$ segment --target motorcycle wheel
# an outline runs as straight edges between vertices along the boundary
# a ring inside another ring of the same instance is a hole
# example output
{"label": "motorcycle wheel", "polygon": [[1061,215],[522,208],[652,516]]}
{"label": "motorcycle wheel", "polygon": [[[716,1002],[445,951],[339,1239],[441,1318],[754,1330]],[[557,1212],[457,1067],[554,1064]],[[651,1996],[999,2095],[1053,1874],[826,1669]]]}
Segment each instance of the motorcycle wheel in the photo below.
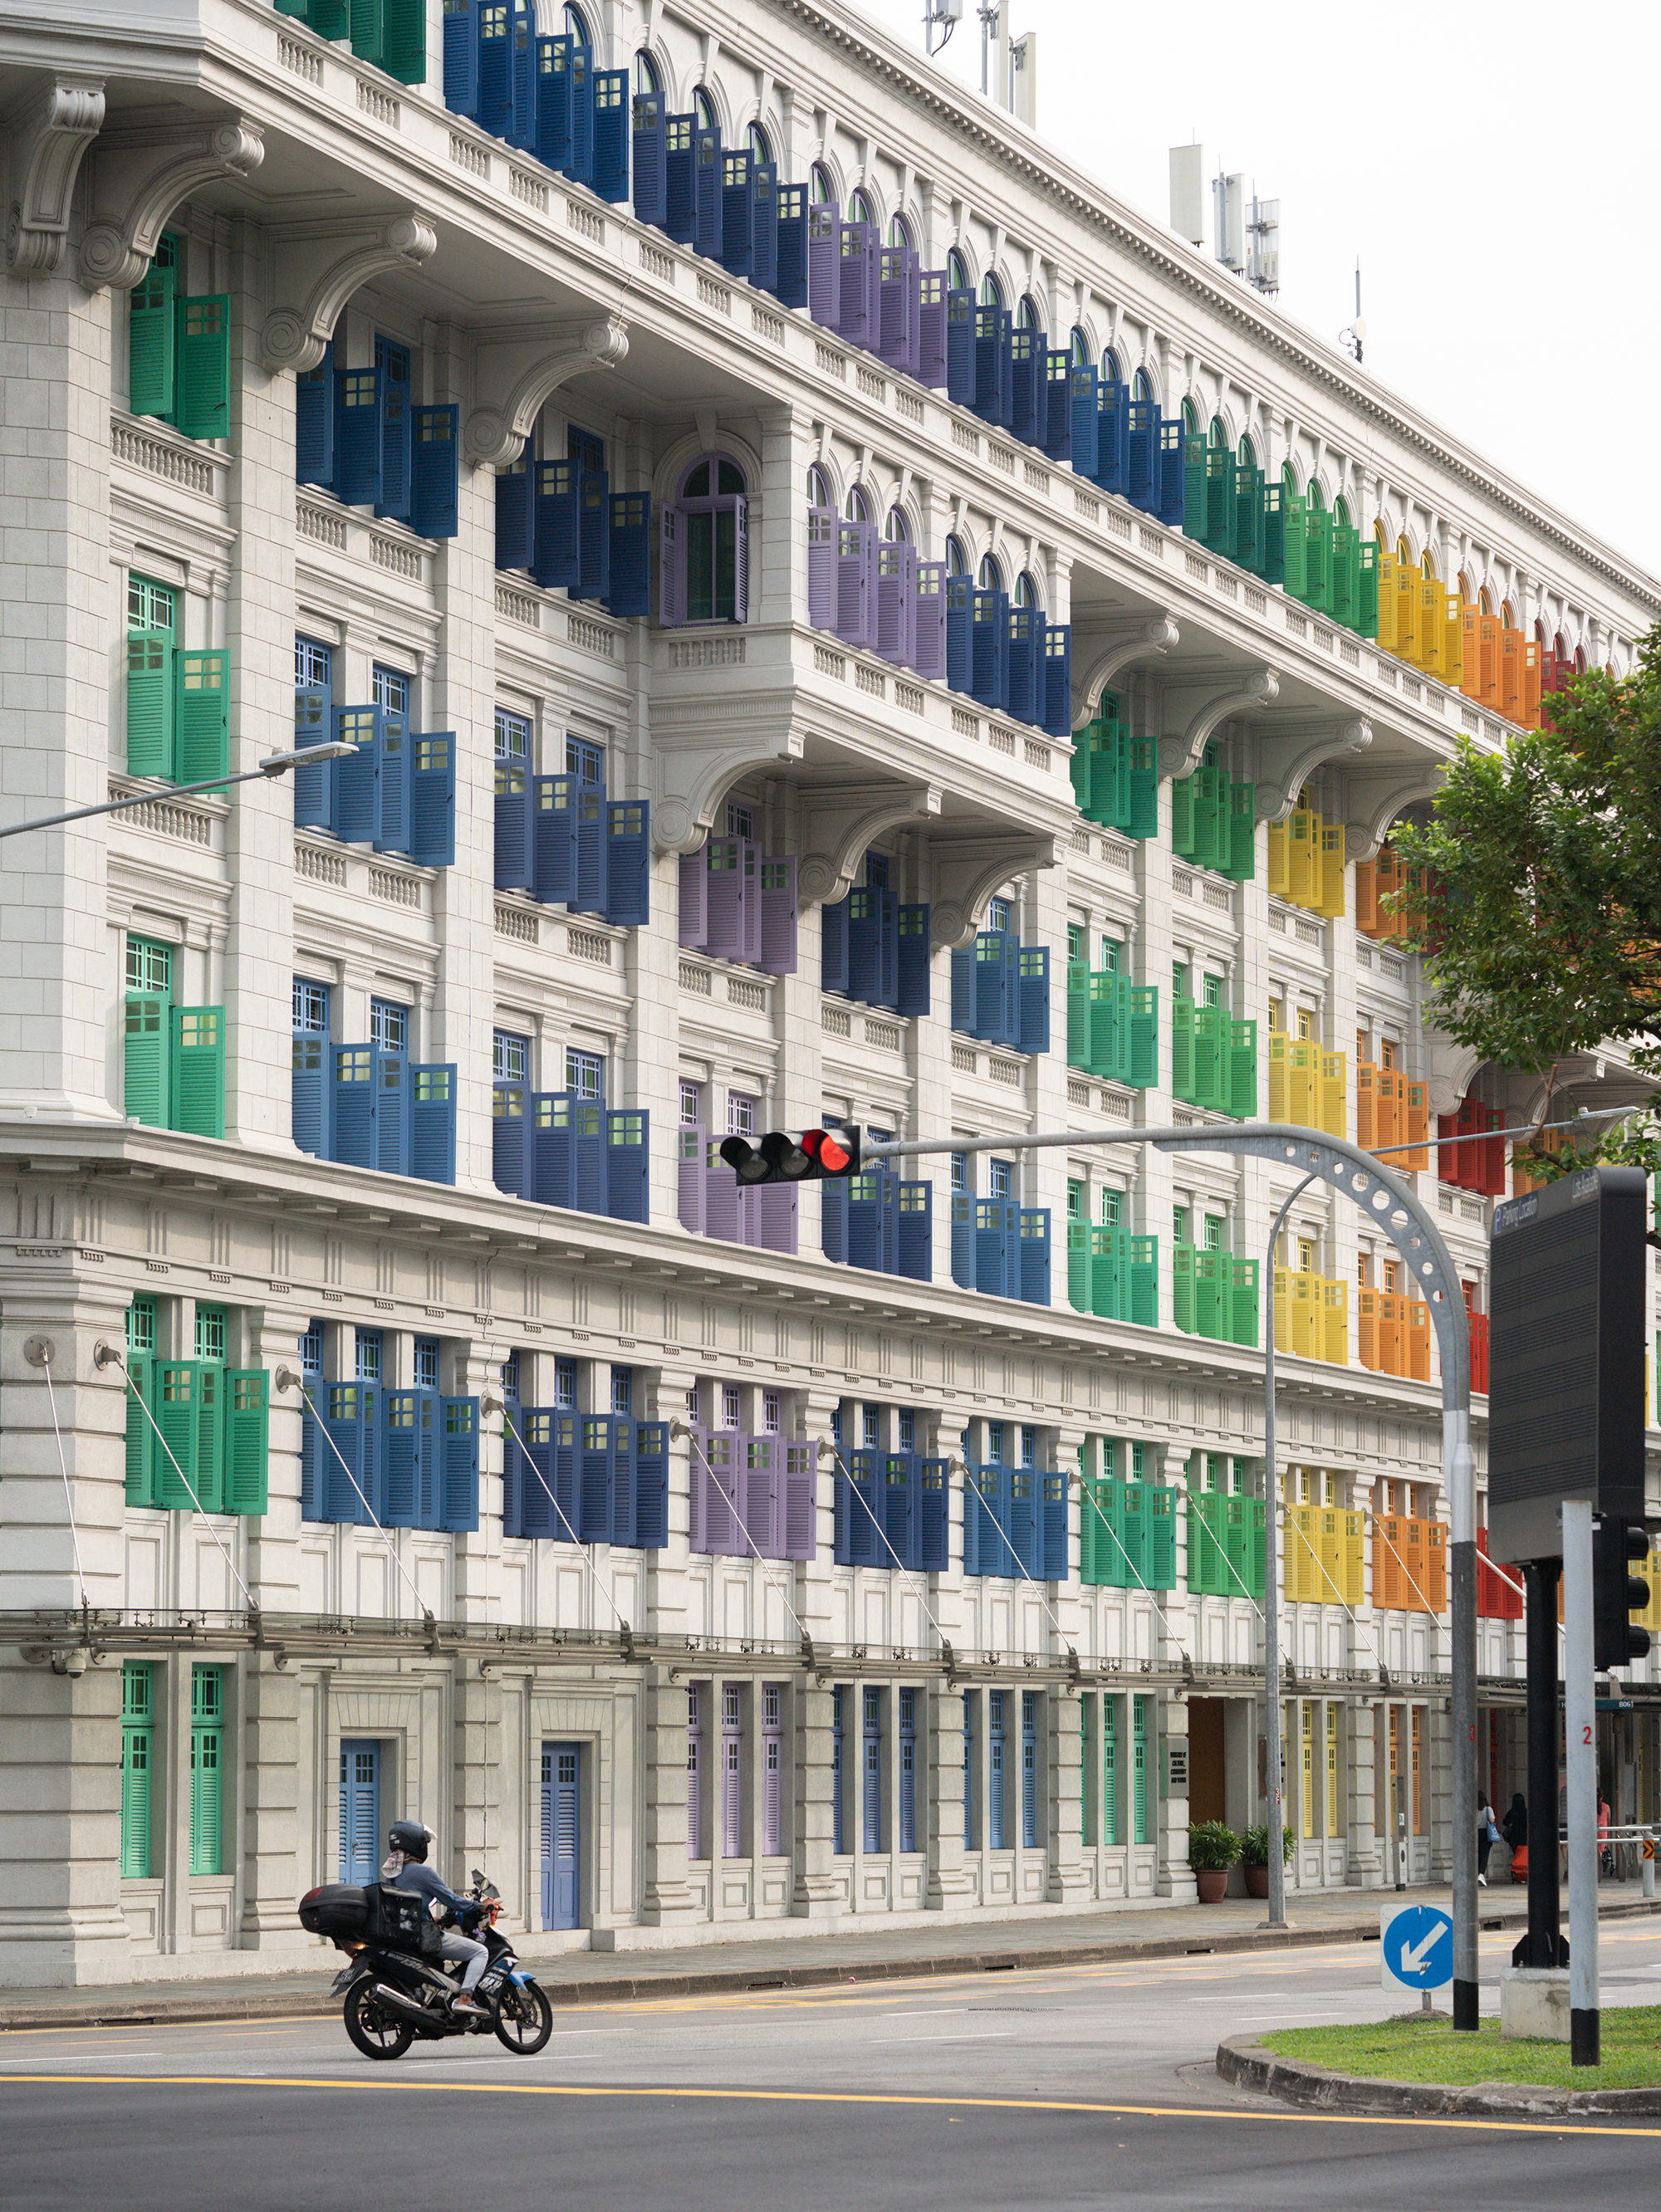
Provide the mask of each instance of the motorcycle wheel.
{"label": "motorcycle wheel", "polygon": [[510,1982],[504,1985],[496,2009],[494,2032],[507,2049],[523,2056],[535,2055],[544,2048],[552,2033],[551,2004],[546,1995],[533,1984],[520,1984]]}
{"label": "motorcycle wheel", "polygon": [[355,1984],[348,1994],[344,2011],[344,2026],[350,2039],[362,2055],[377,2061],[394,2060],[404,2056],[414,2040],[414,2027],[376,1999],[372,1981],[366,1979]]}

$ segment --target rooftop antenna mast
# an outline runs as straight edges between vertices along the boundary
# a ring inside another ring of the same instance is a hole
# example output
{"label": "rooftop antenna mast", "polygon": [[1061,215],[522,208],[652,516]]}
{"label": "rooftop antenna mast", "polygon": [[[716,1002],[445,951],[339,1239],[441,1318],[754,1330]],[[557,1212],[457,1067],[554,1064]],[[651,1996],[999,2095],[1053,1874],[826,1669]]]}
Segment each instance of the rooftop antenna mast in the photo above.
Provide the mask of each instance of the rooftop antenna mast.
{"label": "rooftop antenna mast", "polygon": [[[963,0],[925,0],[925,52],[931,56],[943,50],[961,17]],[[942,33],[937,46],[934,43],[934,33],[938,29]]]}
{"label": "rooftop antenna mast", "polygon": [[1363,349],[1366,334],[1366,325],[1361,311],[1361,280],[1360,263],[1358,256],[1355,270],[1355,311],[1354,322],[1340,333],[1340,344],[1359,367],[1363,363]]}

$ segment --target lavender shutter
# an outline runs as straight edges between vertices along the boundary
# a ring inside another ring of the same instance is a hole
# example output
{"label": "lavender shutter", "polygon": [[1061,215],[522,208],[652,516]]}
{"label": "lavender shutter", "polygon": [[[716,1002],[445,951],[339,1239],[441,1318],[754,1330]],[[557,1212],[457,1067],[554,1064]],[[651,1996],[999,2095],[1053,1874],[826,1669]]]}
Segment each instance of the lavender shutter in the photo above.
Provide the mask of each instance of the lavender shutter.
{"label": "lavender shutter", "polygon": [[821,990],[849,994],[849,898],[821,908],[822,951],[822,969]]}
{"label": "lavender shutter", "polygon": [[632,105],[633,170],[633,210],[638,221],[662,230],[666,228],[666,190],[665,104],[661,94],[654,92],[635,94]]}
{"label": "lavender shutter", "polygon": [[778,295],[779,198],[776,164],[769,162],[755,164],[751,174],[751,215],[752,248],[751,281],[757,288]]}
{"label": "lavender shutter", "polygon": [[910,373],[912,362],[911,281],[912,258],[908,249],[902,247],[881,248],[878,257],[878,310],[874,350],[886,366],[898,373]]}
{"label": "lavender shutter", "polygon": [[733,838],[711,839],[706,843],[706,948],[713,957],[739,960],[744,959],[745,869],[746,841]]}
{"label": "lavender shutter", "polygon": [[682,626],[685,620],[686,587],[686,555],[684,512],[675,506],[666,504],[660,510],[659,585],[659,625],[665,629]]}
{"label": "lavender shutter", "polygon": [[779,1493],[774,1462],[775,1438],[767,1435],[746,1435],[741,1439],[740,1516],[751,1547],[763,1557],[770,1559],[782,1557],[782,1533],[778,1526]]}
{"label": "lavender shutter", "polygon": [[746,497],[739,496],[733,501],[734,537],[733,608],[732,619],[736,623],[748,623],[749,562],[748,504]]}
{"label": "lavender shutter", "polygon": [[734,1859],[739,1855],[741,1827],[740,1823],[741,1740],[737,1732],[723,1729],[721,1741],[721,1777],[722,1856]]}
{"label": "lavender shutter", "polygon": [[868,647],[872,641],[871,588],[874,526],[867,522],[843,521],[837,527],[837,611],[835,629],[844,642],[853,647]]}
{"label": "lavender shutter", "polygon": [[782,1557],[794,1560],[812,1561],[816,1553],[817,1443],[788,1443],[782,1445],[783,1463]]}
{"label": "lavender shutter", "polygon": [[897,665],[910,666],[913,657],[913,601],[916,587],[915,549],[906,541],[884,541],[878,548],[876,650],[885,659]]}
{"label": "lavender shutter", "polygon": [[533,576],[542,587],[571,589],[578,583],[579,559],[578,499],[581,479],[580,464],[569,459],[538,461],[536,467]]}
{"label": "lavender shutter", "polygon": [[943,389],[946,384],[946,309],[947,280],[945,270],[920,272],[916,280],[917,356],[915,374],[921,383],[933,389]]}
{"label": "lavender shutter", "polygon": [[797,969],[797,859],[794,854],[763,860],[760,865],[759,915],[760,927],[760,967],[774,975],[794,975]]}
{"label": "lavender shutter", "polygon": [[916,562],[911,611],[913,635],[910,664],[919,676],[928,680],[942,680],[946,674],[946,567],[943,562]]}
{"label": "lavender shutter", "polygon": [[605,905],[606,920],[617,927],[643,927],[649,920],[649,803],[643,801],[607,803]]}
{"label": "lavender shutter", "polygon": [[690,244],[693,238],[696,114],[667,115],[665,121],[665,228],[672,240]]}
{"label": "lavender shutter", "polygon": [[704,1232],[708,1237],[735,1243],[745,1241],[740,1232],[748,1212],[741,1213],[741,1194],[733,1169],[720,1158],[715,1139],[709,1139],[704,1170],[703,1206]]}
{"label": "lavender shutter", "polygon": [[678,1157],[678,1218],[684,1229],[694,1235],[705,1235],[704,1195],[706,1137],[702,1126],[683,1127],[677,1133]]}
{"label": "lavender shutter", "polygon": [[540,776],[533,779],[533,884],[535,897],[544,904],[564,903],[574,896],[576,879],[576,787],[572,775]]}
{"label": "lavender shutter", "polygon": [[774,294],[783,307],[794,310],[805,309],[808,305],[806,187],[803,185],[781,185],[777,187],[777,258]]}
{"label": "lavender shutter", "polygon": [[739,1545],[733,1513],[737,1493],[737,1455],[743,1442],[739,1431],[707,1431],[702,1440],[707,1466],[703,1518],[704,1549],[712,1553],[731,1554]]}
{"label": "lavender shutter", "polygon": [[895,1010],[903,1016],[925,1016],[930,1012],[930,983],[932,950],[930,940],[930,908],[926,904],[900,905],[897,909]]}
{"label": "lavender shutter", "polygon": [[818,629],[834,630],[837,628],[838,585],[837,519],[831,508],[811,507],[807,517],[807,599],[809,623]]}
{"label": "lavender shutter", "polygon": [[904,372],[919,381],[922,359],[921,296],[922,276],[920,257],[914,252],[908,252],[906,275],[907,352]]}
{"label": "lavender shutter", "polygon": [[810,209],[807,218],[808,309],[812,320],[824,327],[837,329],[840,318],[841,285],[838,204],[830,202]]}
{"label": "lavender shutter", "polygon": [[708,861],[703,849],[681,855],[678,863],[678,945],[684,949],[703,949],[709,934],[708,909]]}
{"label": "lavender shutter", "polygon": [[755,1233],[750,1240],[760,1248],[780,1255],[794,1256],[798,1249],[798,1186],[794,1184],[761,1185],[748,1194],[752,1202],[752,1224]]}
{"label": "lavender shutter", "polygon": [[759,965],[761,956],[761,915],[759,889],[759,858],[756,846],[751,841],[743,841],[743,884],[741,909],[741,950],[738,957],[748,964]]}
{"label": "lavender shutter", "polygon": [[530,1134],[532,1170],[532,1189],[526,1194],[543,1206],[569,1209],[574,1206],[574,1161],[571,1097],[564,1093],[532,1094],[530,1102],[532,1126]]}
{"label": "lavender shutter", "polygon": [[923,1282],[932,1282],[932,1182],[927,1180],[899,1181],[897,1192],[897,1243],[895,1272],[901,1276]]}

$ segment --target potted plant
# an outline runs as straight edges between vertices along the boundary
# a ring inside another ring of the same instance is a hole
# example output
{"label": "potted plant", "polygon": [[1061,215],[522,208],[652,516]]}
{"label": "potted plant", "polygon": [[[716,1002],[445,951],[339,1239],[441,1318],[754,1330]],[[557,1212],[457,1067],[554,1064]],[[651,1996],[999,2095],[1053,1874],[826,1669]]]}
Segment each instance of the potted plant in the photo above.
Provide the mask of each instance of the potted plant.
{"label": "potted plant", "polygon": [[1228,1872],[1240,1854],[1240,1838],[1220,1820],[1208,1820],[1197,1823],[1189,1832],[1189,1862],[1196,1875],[1200,1902],[1213,1905],[1223,1901],[1226,1893]]}
{"label": "potted plant", "polygon": [[[1269,1887],[1269,1832],[1266,1824],[1246,1827],[1240,1839],[1240,1856],[1249,1895],[1260,1899],[1267,1898]],[[1294,1851],[1294,1838],[1290,1830],[1283,1827],[1282,1838],[1283,1864],[1290,1865]]]}

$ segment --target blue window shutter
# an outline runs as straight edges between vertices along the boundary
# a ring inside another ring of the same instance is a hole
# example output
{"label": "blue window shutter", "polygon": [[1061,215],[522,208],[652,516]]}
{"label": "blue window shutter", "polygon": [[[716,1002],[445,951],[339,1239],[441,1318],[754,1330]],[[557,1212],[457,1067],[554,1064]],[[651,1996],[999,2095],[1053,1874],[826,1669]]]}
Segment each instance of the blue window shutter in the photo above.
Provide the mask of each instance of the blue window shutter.
{"label": "blue window shutter", "polygon": [[479,1401],[475,1396],[443,1399],[442,1403],[444,1429],[441,1455],[441,1526],[449,1531],[476,1532],[478,1523],[479,1432]]}
{"label": "blue window shutter", "polygon": [[571,48],[570,71],[570,152],[565,172],[575,182],[593,185],[594,150],[594,90],[593,52],[587,45],[574,40]]}
{"label": "blue window shutter", "polygon": [[567,1093],[532,1094],[530,1143],[532,1167],[532,1188],[526,1194],[541,1205],[569,1209],[574,1206],[574,1135],[572,1124],[573,1100]]}
{"label": "blue window shutter", "polygon": [[368,844],[374,841],[376,810],[378,709],[371,708],[336,707],[333,710],[333,736],[337,742],[352,742],[358,747],[356,754],[332,763],[334,817],[330,825],[344,842]]}
{"label": "blue window shutter", "polygon": [[352,1483],[363,1484],[363,1431],[366,1414],[372,1420],[378,1418],[378,1394],[373,1386],[354,1383],[321,1386],[313,1395],[320,1409],[320,1460],[322,1473],[320,1508],[317,1517],[327,1522],[350,1523],[367,1522],[365,1509]]}
{"label": "blue window shutter", "polygon": [[898,988],[897,972],[898,903],[897,892],[885,886],[879,893],[880,974],[877,1003],[897,1012]]}
{"label": "blue window shutter", "polygon": [[410,1128],[406,1151],[409,1173],[425,1180],[452,1185],[455,1182],[457,1068],[453,1063],[408,1067],[405,1094],[409,1102]]}
{"label": "blue window shutter", "polygon": [[857,1565],[891,1565],[879,1535],[881,1504],[877,1454],[861,1449],[847,1455],[852,1481],[853,1495],[850,1500],[849,1525],[850,1563]]}
{"label": "blue window shutter", "polygon": [[1076,364],[1069,368],[1070,455],[1074,472],[1093,482],[1098,473],[1099,450],[1100,406],[1098,371],[1092,366]]}
{"label": "blue window shutter", "polygon": [[380,1394],[381,1429],[380,1444],[383,1473],[384,1524],[396,1528],[418,1526],[419,1487],[417,1395],[415,1391],[383,1389]]}
{"label": "blue window shutter", "polygon": [[930,908],[928,904],[901,905],[897,910],[896,1011],[904,1017],[927,1016],[930,1010],[930,984],[932,957]]}
{"label": "blue window shutter", "polygon": [[1006,958],[1008,939],[1005,932],[984,931],[978,933],[971,948],[972,1009],[966,1031],[983,1042],[998,1045],[1013,1041],[1007,1036]]}
{"label": "blue window shutter", "polygon": [[504,1534],[569,1540],[554,1507],[558,1488],[557,1472],[557,1438],[561,1417],[556,1408],[522,1408],[517,1423],[524,1443],[519,1467],[520,1486],[515,1498],[522,1511],[518,1524],[510,1528],[504,1526]]}
{"label": "blue window shutter", "polygon": [[846,994],[849,993],[849,904],[848,896],[841,901],[821,908],[822,947],[822,990]]}
{"label": "blue window shutter", "polygon": [[632,1459],[634,1530],[631,1541],[642,1549],[659,1549],[667,1545],[668,1428],[665,1422],[639,1422],[634,1425]]}
{"label": "blue window shutter", "polygon": [[575,793],[575,873],[569,901],[570,912],[604,915],[607,909],[609,811],[603,787],[579,786]]}
{"label": "blue window shutter", "polygon": [[977,589],[970,593],[971,631],[971,657],[969,689],[978,703],[995,712],[1007,711],[1007,602],[1004,592]]}
{"label": "blue window shutter", "polygon": [[[880,1463],[881,1474],[879,1506],[886,1542],[904,1568],[915,1571],[916,1559],[914,1553],[916,1521],[913,1510],[916,1456],[914,1453],[899,1453],[885,1456]],[[883,1559],[891,1564],[890,1551],[884,1549]]]}
{"label": "blue window shutter", "polygon": [[848,1261],[849,1182],[845,1178],[824,1182],[821,1186],[822,1249],[825,1256],[834,1262],[844,1264]]}
{"label": "blue window shutter", "polygon": [[411,439],[410,522],[417,534],[430,540],[453,538],[459,527],[459,408],[454,404],[411,409]]}
{"label": "blue window shutter", "polygon": [[[336,817],[336,762],[330,760],[298,767],[293,773],[295,827],[332,829]],[[295,749],[308,748],[332,741],[337,734],[329,687],[314,686],[295,693]]]}
{"label": "blue window shutter", "polygon": [[1071,657],[1071,626],[1050,623],[1046,626],[1044,639],[1043,685],[1039,703],[1039,717],[1047,734],[1062,740],[1072,737]]}
{"label": "blue window shutter", "polygon": [[533,1195],[527,1086],[520,1083],[497,1081],[492,1086],[492,1151],[493,1181],[496,1188],[509,1195],[529,1198]]}
{"label": "blue window shutter", "polygon": [[718,127],[701,127],[695,132],[694,223],[691,244],[699,254],[718,261],[721,256],[723,210],[721,191],[722,161],[721,136]]}
{"label": "blue window shutter", "polygon": [[456,742],[454,732],[419,733],[406,740],[410,754],[410,814],[407,853],[417,864],[435,867],[452,866],[454,860],[455,775]]}
{"label": "blue window shutter", "polygon": [[629,198],[630,135],[629,72],[625,70],[596,71],[593,76],[593,147],[591,186],[600,199],[621,204]]}
{"label": "blue window shutter", "polygon": [[840,264],[837,333],[849,343],[875,351],[876,332],[873,327],[873,281],[875,271],[875,243],[872,226],[863,222],[843,222],[838,228],[837,248]]}
{"label": "blue window shutter", "polygon": [[633,207],[636,220],[661,230],[666,228],[666,111],[663,95],[655,92],[636,94],[632,106]]}
{"label": "blue window shutter", "polygon": [[1005,362],[1002,311],[994,306],[983,304],[976,307],[974,325],[975,391],[970,404],[974,411],[991,427],[1005,422],[1007,395],[1002,383]]}
{"label": "blue window shutter", "polygon": [[301,1413],[301,1517],[302,1522],[319,1522],[325,1519],[327,1472],[325,1462],[331,1459],[319,1417],[308,1404]]}
{"label": "blue window shutter", "polygon": [[1102,490],[1123,496],[1126,488],[1129,397],[1127,387],[1116,378],[1101,376],[1098,387],[1098,430],[1096,483]]}
{"label": "blue window shutter", "polygon": [[972,689],[974,657],[973,641],[973,587],[968,577],[948,577],[946,585],[946,679],[950,689],[967,695]]}
{"label": "blue window shutter", "polygon": [[1025,1054],[1039,1054],[1050,1051],[1050,955],[1048,947],[1021,947],[1019,953],[1019,1020],[1018,1048]]}
{"label": "blue window shutter", "polygon": [[579,526],[578,507],[581,473],[578,462],[567,459],[537,462],[535,480],[532,574],[538,585],[549,589],[573,589],[579,579]]}
{"label": "blue window shutter", "polygon": [[533,889],[532,845],[532,779],[522,763],[497,762],[495,775],[493,879],[494,889],[530,891]]}
{"label": "blue window shutter", "polygon": [[916,1465],[918,1542],[916,1565],[919,1571],[933,1574],[949,1571],[949,1504],[948,1463],[943,1459],[919,1459]]}
{"label": "blue window shutter", "polygon": [[975,404],[977,387],[976,305],[972,290],[960,289],[949,292],[946,303],[946,385],[948,399],[953,404],[972,408]]}
{"label": "blue window shutter", "polygon": [[645,926],[649,917],[649,803],[642,800],[606,803],[605,915],[615,927]]}
{"label": "blue window shutter", "polygon": [[375,711],[375,801],[372,839],[375,851],[407,854],[411,847],[411,747],[405,715],[378,707]]}
{"label": "blue window shutter", "polygon": [[1068,1580],[1069,1573],[1068,1530],[1068,1486],[1066,1475],[1050,1473],[1038,1477],[1042,1488],[1042,1543],[1041,1578],[1058,1583]]}
{"label": "blue window shutter", "polygon": [[575,1518],[580,1540],[585,1544],[610,1541],[614,1463],[611,1444],[611,1422],[610,1417],[594,1416],[581,1419],[581,1447],[578,1465],[578,1511]]}
{"label": "blue window shutter", "polygon": [[672,240],[691,244],[694,235],[697,117],[691,113],[666,116],[666,215],[664,226]]}
{"label": "blue window shutter", "polygon": [[951,1267],[952,1280],[961,1288],[976,1289],[976,1200],[971,1193],[954,1191],[951,1194]]}
{"label": "blue window shutter", "polygon": [[644,1224],[648,1218],[649,1113],[640,1109],[618,1109],[605,1114],[605,1212],[613,1218]]}
{"label": "blue window shutter", "polygon": [[1187,471],[1184,448],[1184,426],[1180,416],[1171,421],[1160,421],[1159,434],[1159,519],[1168,527],[1181,531],[1184,526]]}
{"label": "blue window shutter", "polygon": [[976,945],[965,947],[954,948],[951,954],[951,1028],[964,1035],[976,1034]]}
{"label": "blue window shutter", "polygon": [[647,617],[650,612],[651,502],[650,493],[626,493],[610,495],[609,610],[620,617]]}
{"label": "blue window shutter", "polygon": [[807,213],[808,310],[812,321],[824,327],[835,329],[839,320],[841,289],[839,204],[833,201],[810,207]]}
{"label": "blue window shutter", "polygon": [[611,518],[607,473],[584,469],[578,489],[578,574],[569,590],[572,599],[607,601],[610,592]]}
{"label": "blue window shutter", "polygon": [[869,1005],[881,1001],[881,890],[861,886],[851,891],[847,901],[848,978],[845,988],[849,996]]}
{"label": "blue window shutter", "polygon": [[1043,363],[1043,349],[1041,343],[1035,347],[1036,333],[1029,328],[1013,331],[1011,343],[1011,427],[1013,435],[1023,443],[1037,446],[1043,441],[1037,433],[1037,384]]}
{"label": "blue window shutter", "polygon": [[1126,495],[1131,503],[1151,514],[1158,508],[1159,459],[1159,411],[1155,402],[1135,398],[1129,405],[1127,439]]}
{"label": "blue window shutter", "polygon": [[442,37],[443,96],[447,110],[469,119],[476,119],[478,102],[478,0],[444,0]]}
{"label": "blue window shutter", "polygon": [[927,1180],[899,1181],[897,1187],[897,1273],[901,1275],[922,1282],[932,1281],[933,1232],[932,1228],[932,1182]]}
{"label": "blue window shutter", "polygon": [[747,149],[728,149],[721,155],[721,212],[720,258],[728,274],[738,279],[750,279],[753,274],[754,259],[752,156]]}
{"label": "blue window shutter", "polygon": [[751,265],[749,277],[756,288],[776,295],[778,288],[778,186],[776,165],[770,162],[753,162],[751,175]]}
{"label": "blue window shutter", "polygon": [[1048,1306],[1050,1303],[1050,1213],[1048,1208],[1019,1210],[1019,1297],[1027,1303]]}
{"label": "blue window shutter", "polygon": [[294,1145],[301,1151],[322,1159],[332,1157],[329,1138],[329,1045],[324,1036],[296,1035],[293,1041],[291,1079],[291,1131]]}
{"label": "blue window shutter", "polygon": [[632,1547],[637,1544],[634,1452],[635,1425],[629,1417],[614,1417],[611,1420],[610,1540],[614,1544]]}
{"label": "blue window shutter", "polygon": [[536,777],[533,781],[534,866],[534,895],[540,902],[547,904],[566,903],[575,896],[576,884],[576,793],[575,781],[569,775]]}
{"label": "blue window shutter", "polygon": [[1005,708],[1016,720],[1031,724],[1038,719],[1036,700],[1038,659],[1038,626],[1042,619],[1032,608],[1012,605],[1007,608],[1006,635],[1007,674],[1005,686]]}
{"label": "blue window shutter", "polygon": [[874,1272],[883,1272],[883,1249],[884,1176],[874,1170],[847,1182],[847,1264]]}
{"label": "blue window shutter", "polygon": [[376,515],[410,522],[411,509],[411,387],[408,382],[383,374],[380,388],[381,421],[381,461],[380,489],[374,503]]}
{"label": "blue window shutter", "polygon": [[334,1046],[331,1057],[331,1108],[329,1120],[332,1133],[332,1158],[340,1163],[370,1169],[374,1164],[374,1052],[369,1046]]}
{"label": "blue window shutter", "polygon": [[526,450],[515,463],[498,472],[496,480],[496,521],[495,565],[502,570],[532,570],[534,560],[533,528],[534,456],[526,440]]}
{"label": "blue window shutter", "polygon": [[605,1165],[606,1139],[605,1109],[595,1101],[573,1099],[570,1109],[572,1157],[572,1202],[576,1209],[598,1215],[605,1213]]}
{"label": "blue window shutter", "polygon": [[964,1568],[966,1574],[979,1574],[983,1571],[981,1561],[981,1546],[982,1516],[984,1510],[977,1490],[983,1470],[970,1463],[966,1468],[964,1492]]}
{"label": "blue window shutter", "polygon": [[777,185],[777,261],[773,289],[776,295],[786,309],[804,310],[808,302],[807,197],[805,185]]}
{"label": "blue window shutter", "polygon": [[332,488],[335,463],[335,386],[332,340],[319,366],[295,377],[295,471],[297,482]]}
{"label": "blue window shutter", "polygon": [[977,1200],[974,1201],[974,1240],[975,1274],[972,1287],[985,1294],[1007,1296],[1007,1202],[1001,1200]]}
{"label": "blue window shutter", "polygon": [[535,150],[538,160],[548,167],[563,173],[569,170],[571,149],[572,83],[572,52],[575,41],[569,35],[538,36],[535,42]]}

